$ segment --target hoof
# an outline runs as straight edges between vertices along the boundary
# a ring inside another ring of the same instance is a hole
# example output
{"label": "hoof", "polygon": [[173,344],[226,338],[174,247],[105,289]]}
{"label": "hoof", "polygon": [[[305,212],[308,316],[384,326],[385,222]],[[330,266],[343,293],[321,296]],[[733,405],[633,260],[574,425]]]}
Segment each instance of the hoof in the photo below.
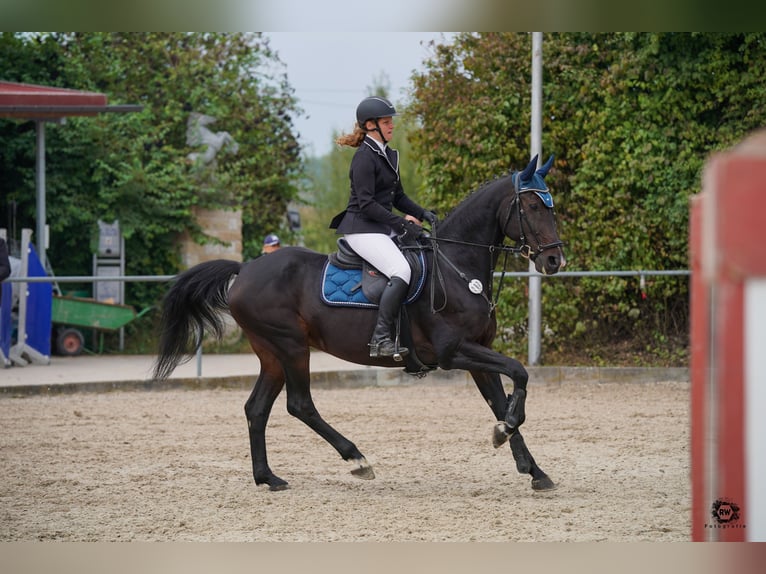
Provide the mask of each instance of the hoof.
{"label": "hoof", "polygon": [[533,490],[541,492],[544,491],[551,491],[556,490],[557,487],[551,479],[547,475],[538,479],[532,479],[531,484]]}
{"label": "hoof", "polygon": [[498,448],[508,441],[510,434],[510,429],[505,421],[498,421],[494,427],[493,432],[492,443],[494,448]]}
{"label": "hoof", "polygon": [[272,475],[266,477],[261,479],[255,479],[256,486],[257,485],[265,484],[268,485],[270,491],[280,491],[285,490],[289,488],[288,482],[284,480],[272,474]]}
{"label": "hoof", "polygon": [[351,461],[359,466],[351,470],[351,474],[356,477],[362,479],[367,480],[371,480],[375,478],[375,475],[371,466],[364,458],[357,459]]}
{"label": "hoof", "polygon": [[282,483],[276,484],[270,484],[269,486],[269,490],[272,491],[281,491],[286,490],[290,488],[288,483],[283,481]]}

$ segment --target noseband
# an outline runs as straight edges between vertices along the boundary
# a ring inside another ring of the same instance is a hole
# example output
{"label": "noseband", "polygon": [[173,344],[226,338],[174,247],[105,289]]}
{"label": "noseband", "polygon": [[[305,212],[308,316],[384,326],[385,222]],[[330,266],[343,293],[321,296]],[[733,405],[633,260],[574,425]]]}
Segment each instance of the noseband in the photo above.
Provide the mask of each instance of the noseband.
{"label": "noseband", "polygon": [[[516,211],[518,220],[520,236],[516,248],[517,252],[526,258],[534,262],[540,254],[549,249],[563,246],[563,242],[559,240],[545,244],[540,243],[538,232],[529,224],[526,214],[521,204],[521,194],[537,191],[533,189],[521,189],[519,185],[519,172],[513,175],[514,197],[509,203],[508,213],[502,228],[504,234],[508,235],[506,230],[513,214],[515,205],[519,206]],[[524,225],[525,221],[537,244],[537,249],[533,251],[532,247],[527,242],[527,238],[524,231]],[[555,219],[555,212],[553,207],[544,202],[546,209],[550,210],[553,216],[554,227],[556,226]]]}

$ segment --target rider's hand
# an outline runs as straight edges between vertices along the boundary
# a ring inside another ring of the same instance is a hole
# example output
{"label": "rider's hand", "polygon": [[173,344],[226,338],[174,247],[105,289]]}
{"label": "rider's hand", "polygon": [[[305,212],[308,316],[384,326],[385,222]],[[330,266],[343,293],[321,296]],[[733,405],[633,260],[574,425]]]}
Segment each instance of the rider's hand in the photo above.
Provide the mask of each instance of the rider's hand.
{"label": "rider's hand", "polygon": [[415,223],[419,225],[422,225],[422,221],[419,219],[411,215],[408,214],[404,216],[404,218],[405,222],[410,221]]}
{"label": "rider's hand", "polygon": [[412,220],[405,220],[403,227],[403,232],[401,236],[401,240],[405,242],[410,241],[414,241],[425,234],[423,228]]}

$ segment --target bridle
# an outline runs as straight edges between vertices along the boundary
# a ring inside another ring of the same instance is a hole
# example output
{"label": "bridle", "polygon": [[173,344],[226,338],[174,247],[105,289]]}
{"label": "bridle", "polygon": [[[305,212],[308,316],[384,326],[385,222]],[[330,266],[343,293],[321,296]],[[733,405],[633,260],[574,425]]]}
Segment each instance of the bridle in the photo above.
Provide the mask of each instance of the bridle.
{"label": "bridle", "polygon": [[[438,237],[436,231],[436,225],[432,225],[432,231],[428,239],[431,243],[434,254],[433,261],[434,268],[431,280],[431,307],[432,313],[436,313],[446,308],[447,300],[443,277],[439,268],[439,258],[443,259],[468,285],[471,292],[481,295],[488,304],[490,317],[497,305],[505,276],[508,258],[509,254],[518,254],[534,262],[537,257],[548,249],[561,247],[565,244],[559,240],[545,244],[540,243],[538,232],[530,225],[525,212],[521,204],[521,197],[523,193],[548,191],[529,188],[521,188],[519,184],[519,172],[513,174],[514,196],[508,203],[508,210],[502,229],[503,238],[501,244],[485,244]],[[471,285],[479,280],[470,278],[455,265],[439,248],[439,242],[445,242],[488,249],[491,254],[498,250],[505,254],[500,280],[493,300],[489,299],[482,286],[481,291],[477,293]],[[505,245],[506,231],[513,215],[515,206],[518,219],[520,237],[515,246]],[[445,298],[443,305],[437,310],[434,305],[435,293],[434,283],[437,276]],[[537,247],[534,251],[527,241],[527,237],[524,230],[524,223],[537,243]],[[551,206],[540,196],[547,209],[551,210],[555,227],[555,212],[551,201]]]}
{"label": "bridle", "polygon": [[[521,188],[519,184],[519,178],[520,174],[518,172],[513,175],[514,195],[513,199],[509,202],[508,213],[502,228],[504,236],[508,235],[506,231],[511,219],[515,206],[519,207],[516,211],[517,215],[520,235],[518,242],[517,252],[526,258],[534,262],[537,257],[545,251],[549,249],[564,246],[563,242],[559,240],[545,244],[541,243],[538,233],[528,222],[525,211],[521,204],[521,196],[523,193],[538,192],[547,192],[547,190],[538,190],[531,188]],[[527,240],[524,229],[524,222],[533,236],[537,245],[537,249],[533,251]],[[545,199],[541,196],[546,209],[549,209],[553,218],[554,229],[556,226],[555,212],[552,202],[549,206]]]}

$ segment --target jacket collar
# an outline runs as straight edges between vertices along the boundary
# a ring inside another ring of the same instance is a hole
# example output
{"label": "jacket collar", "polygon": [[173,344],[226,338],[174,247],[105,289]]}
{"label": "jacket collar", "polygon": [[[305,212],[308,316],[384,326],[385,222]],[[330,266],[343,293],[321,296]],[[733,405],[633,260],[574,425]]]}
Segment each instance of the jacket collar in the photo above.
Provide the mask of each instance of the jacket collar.
{"label": "jacket collar", "polygon": [[384,152],[378,144],[378,142],[369,136],[365,136],[363,143],[371,149],[378,155],[385,159],[391,168],[398,174],[399,160],[399,156],[398,151],[386,145],[386,152]]}

